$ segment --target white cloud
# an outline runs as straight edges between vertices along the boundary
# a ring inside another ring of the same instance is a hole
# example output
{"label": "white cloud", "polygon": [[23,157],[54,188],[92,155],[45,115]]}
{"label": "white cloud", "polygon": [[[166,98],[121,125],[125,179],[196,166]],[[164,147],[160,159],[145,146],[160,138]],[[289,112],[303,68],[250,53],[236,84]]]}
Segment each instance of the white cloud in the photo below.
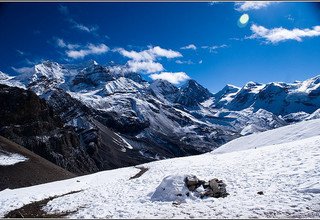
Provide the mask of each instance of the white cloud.
{"label": "white cloud", "polygon": [[98,25],[90,26],[82,24],[78,22],[72,18],[72,14],[69,12],[69,8],[67,6],[59,5],[58,8],[59,12],[65,16],[66,16],[68,21],[72,26],[72,28],[77,29],[77,30],[89,33],[93,33],[93,35],[99,36],[99,33],[98,35],[97,31],[99,28],[99,26]]}
{"label": "white cloud", "polygon": [[201,60],[200,59],[199,64],[202,64],[203,62],[203,60]]}
{"label": "white cloud", "polygon": [[294,22],[295,20],[292,16],[291,14],[287,15],[286,17],[289,21]]}
{"label": "white cloud", "polygon": [[217,50],[222,48],[226,48],[229,46],[225,44],[223,44],[221,45],[206,46],[203,46],[200,48],[209,50],[210,53],[217,53]]}
{"label": "white cloud", "polygon": [[118,48],[118,49],[113,50],[119,52],[121,55],[130,59],[138,61],[145,60],[153,60],[155,59],[154,55],[149,53],[145,50],[145,51],[138,52],[131,50],[133,51],[128,51],[122,48]]}
{"label": "white cloud", "polygon": [[268,29],[262,26],[260,26],[253,24],[250,29],[254,33],[250,37],[246,37],[250,39],[261,38],[265,39],[267,43],[277,43],[283,41],[291,40],[302,41],[302,38],[307,37],[315,37],[320,36],[320,26],[315,26],[311,29],[307,28],[305,29],[301,29],[295,28],[291,30],[286,29],[281,27],[279,28]]}
{"label": "white cloud", "polygon": [[235,5],[235,9],[238,11],[243,11],[256,10],[267,7],[268,6],[271,4],[275,3],[277,2],[263,1],[246,1],[244,2],[236,2]]}
{"label": "white cloud", "polygon": [[191,78],[184,72],[162,72],[158,74],[151,74],[150,77],[151,78],[154,80],[159,79],[165,80],[173,84],[180,84],[180,83],[185,81]]}
{"label": "white cloud", "polygon": [[11,67],[15,72],[22,74],[29,73],[33,72],[34,68],[32,67],[23,67],[19,68]]}
{"label": "white cloud", "polygon": [[57,45],[58,46],[62,48],[67,46],[63,39],[58,38],[56,41]]}
{"label": "white cloud", "polygon": [[57,46],[63,48],[68,48],[70,50],[75,49],[80,47],[80,45],[76,44],[74,44],[66,43],[63,39],[59,38],[57,38],[56,41]]}
{"label": "white cloud", "polygon": [[102,54],[107,52],[109,51],[109,47],[104,44],[96,44],[98,45],[91,44],[83,45],[75,44],[71,44],[64,41],[63,39],[59,38],[55,38],[55,42],[58,47],[66,49],[65,53],[66,53],[68,57],[74,59],[83,58],[88,55],[98,54]]}
{"label": "white cloud", "polygon": [[129,58],[129,59],[126,64],[126,67],[128,71],[136,72],[140,72],[148,74],[154,73],[158,73],[164,70],[164,68],[162,64],[157,62],[154,62],[159,58],[160,58],[164,57],[169,59],[178,57],[182,57],[181,53],[178,52],[170,49],[164,49],[158,46],[153,47],[149,46],[149,49],[143,50],[138,52],[133,50],[129,51],[124,49],[125,48],[116,48],[112,51],[117,52],[123,56]]}
{"label": "white cloud", "polygon": [[211,1],[210,0],[209,5],[212,5],[210,6],[220,3],[219,1]]}
{"label": "white cloud", "polygon": [[136,61],[153,61],[160,57],[172,58],[181,57],[182,57],[181,53],[174,51],[170,49],[164,49],[158,46],[154,47],[150,47],[148,50],[144,50],[139,52],[131,50],[132,51],[128,51],[122,48],[118,48],[114,50],[114,51],[118,52],[123,56]]}
{"label": "white cloud", "polygon": [[64,15],[68,17],[68,21],[73,25],[72,27],[81,31],[88,32],[88,33],[93,32],[95,32],[98,28],[98,26],[97,25],[93,26],[87,26],[76,21],[72,18],[70,12],[69,13],[69,8],[67,6],[59,5],[58,8],[59,12]]}
{"label": "white cloud", "polygon": [[151,61],[141,61],[129,60],[127,63],[129,71],[136,72],[142,72],[150,74],[151,73],[159,72],[164,70],[164,67],[159,63]]}
{"label": "white cloud", "polygon": [[184,61],[178,60],[174,61],[178,64],[189,64],[187,65],[195,64],[190,60]]}
{"label": "white cloud", "polygon": [[65,15],[68,15],[69,14],[69,10],[67,6],[59,5],[58,8],[59,12]]}
{"label": "white cloud", "polygon": [[73,26],[73,28],[77,29],[81,31],[87,32],[88,33],[93,32],[93,33],[98,30],[98,26],[87,26],[83,24],[79,23],[73,19],[71,18],[68,19],[69,21]]}
{"label": "white cloud", "polygon": [[106,52],[109,51],[109,47],[104,44],[95,45],[91,44],[90,45],[89,43],[88,48],[90,52],[90,54],[101,54]]}
{"label": "white cloud", "polygon": [[182,57],[182,56],[180,52],[174,51],[170,49],[164,49],[158,46],[152,48],[151,47],[148,51],[155,55],[157,57],[162,57],[171,58]]}
{"label": "white cloud", "polygon": [[190,49],[195,50],[198,48],[193,44],[191,44],[186,46],[179,48],[181,49],[185,49],[183,50]]}
{"label": "white cloud", "polygon": [[86,49],[74,50],[67,50],[66,53],[69,58],[75,59],[82,58],[88,55],[97,55],[105,53],[109,51],[109,47],[104,44],[100,44],[96,45],[92,44],[88,44],[85,48]]}
{"label": "white cloud", "polygon": [[90,33],[90,32],[94,32],[99,28],[96,26],[86,26],[82,24],[78,23],[74,21],[74,28],[78,29],[78,30]]}
{"label": "white cloud", "polygon": [[25,55],[25,52],[24,52],[20,50],[16,50],[17,53],[22,56]]}

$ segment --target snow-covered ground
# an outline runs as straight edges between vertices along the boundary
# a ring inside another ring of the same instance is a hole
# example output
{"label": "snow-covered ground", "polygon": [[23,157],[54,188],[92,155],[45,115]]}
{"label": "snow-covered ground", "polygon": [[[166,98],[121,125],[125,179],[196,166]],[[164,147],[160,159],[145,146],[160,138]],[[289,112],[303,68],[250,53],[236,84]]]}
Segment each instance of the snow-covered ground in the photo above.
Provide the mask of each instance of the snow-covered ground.
{"label": "snow-covered ground", "polygon": [[0,150],[0,166],[8,166],[16,164],[20,162],[24,162],[25,161],[29,159],[19,154],[14,153],[2,152]]}
{"label": "snow-covered ground", "polygon": [[[140,177],[135,179],[129,179],[140,171],[139,169],[132,167],[118,169],[36,186],[11,190],[7,189],[0,192],[0,217],[13,210],[31,202],[77,190],[82,191],[53,199],[43,209],[49,213],[75,211],[67,217],[74,218],[320,218],[320,134],[313,130],[320,130],[320,120],[312,120],[272,130],[274,135],[267,135],[269,131],[240,138],[226,153],[209,153],[196,156],[164,160],[141,165],[150,169]],[[211,198],[201,199],[193,197],[186,198],[186,202],[176,205],[171,202],[154,200],[152,196],[164,178],[170,175],[182,176],[187,174],[193,174],[204,180],[208,180],[215,177],[223,180],[227,185],[227,190],[230,195],[225,198]],[[262,196],[256,193],[260,191],[264,192]],[[237,152],[236,147],[237,146],[242,149]]]}
{"label": "snow-covered ground", "polygon": [[308,121],[303,121],[299,123],[288,126],[281,127],[276,129],[270,130],[260,133],[256,133],[251,135],[238,138],[227,143],[211,152],[215,154],[221,153],[225,153],[235,151],[245,150],[270,145],[285,143],[306,138],[315,136],[320,135],[320,119],[315,119]]}

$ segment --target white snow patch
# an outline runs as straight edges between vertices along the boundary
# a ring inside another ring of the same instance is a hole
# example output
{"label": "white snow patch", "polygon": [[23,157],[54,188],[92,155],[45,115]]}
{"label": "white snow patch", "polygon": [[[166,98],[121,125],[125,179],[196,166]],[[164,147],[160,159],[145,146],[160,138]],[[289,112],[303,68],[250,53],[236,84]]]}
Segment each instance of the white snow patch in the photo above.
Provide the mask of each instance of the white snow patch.
{"label": "white snow patch", "polygon": [[179,109],[175,108],[174,109],[179,112],[180,112],[182,116],[184,116],[188,118],[194,122],[198,123],[199,124],[203,124],[208,125],[208,123],[206,123],[197,119],[193,116],[192,115],[185,112]]}
{"label": "white snow patch", "polygon": [[185,202],[187,198],[187,194],[189,191],[185,184],[184,180],[186,177],[186,175],[171,175],[164,178],[161,183],[156,189],[154,193],[153,193],[151,197],[151,201],[164,201],[162,202],[174,201]]}
{"label": "white snow patch", "polygon": [[319,119],[320,117],[320,109],[317,109],[316,111],[311,114],[307,117],[304,119],[306,120]]}
{"label": "white snow patch", "polygon": [[128,149],[133,149],[133,148],[123,137],[116,133],[115,133],[122,141],[126,146]]}
{"label": "white snow patch", "polygon": [[228,103],[232,101],[233,100],[235,96],[239,91],[232,93],[230,93],[226,95],[222,98],[221,99],[220,101],[223,102],[224,102],[224,101]]}
{"label": "white snow patch", "polygon": [[256,87],[251,90],[252,93],[256,93],[256,94],[260,92],[261,92],[261,90],[267,85],[256,85],[258,86],[254,86]]}
{"label": "white snow patch", "polygon": [[0,151],[0,166],[8,166],[16,164],[20,162],[24,162],[24,161],[28,160],[28,158],[19,154],[15,153],[6,153],[8,152],[2,153]]}
{"label": "white snow patch", "polygon": [[201,103],[200,104],[204,107],[210,107],[214,102],[214,98],[212,97],[210,98],[205,101]]}
{"label": "white snow patch", "polygon": [[294,91],[292,92],[299,92],[310,93],[310,91],[315,90],[316,90],[320,85],[319,83],[315,83],[316,79],[319,79],[316,77],[309,79],[299,83],[297,83],[298,88]]}

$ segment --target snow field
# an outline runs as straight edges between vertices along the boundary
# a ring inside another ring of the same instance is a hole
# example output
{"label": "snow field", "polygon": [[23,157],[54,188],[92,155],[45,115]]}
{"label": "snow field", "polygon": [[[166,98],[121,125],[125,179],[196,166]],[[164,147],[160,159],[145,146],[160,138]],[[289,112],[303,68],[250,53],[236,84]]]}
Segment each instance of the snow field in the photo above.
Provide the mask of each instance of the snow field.
{"label": "snow field", "polygon": [[[101,172],[68,180],[13,190],[5,190],[0,193],[0,216],[4,216],[7,212],[30,202],[42,199],[54,195],[60,195],[68,192],[83,189],[80,192],[57,198],[49,202],[44,208],[48,213],[75,211],[69,218],[273,218],[292,218],[297,217],[320,218],[319,178],[320,168],[320,135],[292,142],[220,154],[207,153],[203,155],[159,161],[141,165],[150,168],[145,174],[136,179],[128,180],[140,170],[132,167]],[[227,190],[230,195],[225,198],[186,199],[186,203],[175,205],[171,202],[155,201],[150,199],[163,179],[170,175],[184,175],[193,174],[204,180],[208,180],[215,177],[223,180],[227,185]],[[257,191],[263,191],[264,195],[258,195]]]}
{"label": "snow field", "polygon": [[315,136],[320,135],[320,119],[313,119],[315,120],[306,121],[286,126],[281,127],[276,129],[266,131],[261,133],[257,133],[235,139],[212,151],[213,154],[224,153],[235,151],[245,150],[269,145],[285,143],[303,139]]}

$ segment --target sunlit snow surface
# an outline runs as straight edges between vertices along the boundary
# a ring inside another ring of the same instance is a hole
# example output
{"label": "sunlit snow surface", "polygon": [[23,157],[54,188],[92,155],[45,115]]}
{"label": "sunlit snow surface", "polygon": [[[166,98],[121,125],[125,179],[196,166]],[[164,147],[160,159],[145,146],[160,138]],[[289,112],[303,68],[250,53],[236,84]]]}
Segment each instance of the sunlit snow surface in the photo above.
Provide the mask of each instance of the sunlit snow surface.
{"label": "sunlit snow surface", "polygon": [[[320,218],[320,152],[320,137],[319,133],[299,132],[307,128],[320,130],[320,120],[311,120],[273,130],[278,135],[270,136],[264,132],[256,135],[254,140],[251,135],[238,139],[237,146],[242,150],[238,150],[234,147],[219,153],[213,152],[201,155],[160,161],[144,164],[149,170],[139,178],[128,180],[140,171],[136,168],[131,167],[112,170],[66,180],[31,187],[12,190],[8,189],[0,192],[0,218],[11,210],[21,207],[25,204],[55,195],[61,195],[70,191],[83,190],[80,192],[64,196],[51,200],[43,209],[49,213],[73,211],[68,217],[73,218],[296,218]],[[208,180],[215,177],[223,180],[227,185],[227,190],[230,195],[225,198],[208,198],[202,200],[198,198],[186,198],[186,202],[176,206],[170,201],[155,201],[150,199],[164,178],[170,175],[182,176],[187,174],[195,174],[201,179]],[[264,195],[258,195],[257,191],[263,191]],[[262,147],[260,143],[266,143]]]}

